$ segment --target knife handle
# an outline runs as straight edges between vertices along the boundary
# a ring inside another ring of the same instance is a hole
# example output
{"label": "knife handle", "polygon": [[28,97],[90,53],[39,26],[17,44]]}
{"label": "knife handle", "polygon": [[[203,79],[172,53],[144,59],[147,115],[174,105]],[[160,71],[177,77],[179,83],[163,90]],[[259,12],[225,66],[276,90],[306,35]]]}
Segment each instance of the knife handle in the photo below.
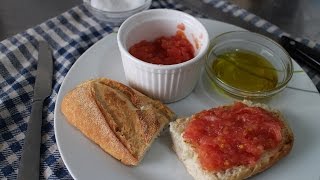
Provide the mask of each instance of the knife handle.
{"label": "knife handle", "polygon": [[39,179],[39,175],[40,155],[41,133],[42,119],[42,113],[43,101],[37,100],[39,101],[34,101],[32,105],[32,109],[30,117],[28,124],[27,132],[25,136],[24,144],[22,154],[20,161],[18,175],[18,180],[34,180]]}
{"label": "knife handle", "polygon": [[282,36],[281,39],[281,43],[287,51],[288,51],[292,58],[296,60],[307,64],[312,68],[320,73],[320,51],[316,49],[313,49],[291,38],[286,36]]}

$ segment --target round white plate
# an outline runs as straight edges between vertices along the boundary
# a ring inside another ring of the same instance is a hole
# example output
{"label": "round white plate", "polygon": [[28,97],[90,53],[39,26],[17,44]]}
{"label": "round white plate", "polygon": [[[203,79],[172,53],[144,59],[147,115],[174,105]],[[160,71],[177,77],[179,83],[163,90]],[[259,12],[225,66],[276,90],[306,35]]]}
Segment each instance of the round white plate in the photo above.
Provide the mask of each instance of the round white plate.
{"label": "round white plate", "polygon": [[[150,179],[164,179],[185,180],[192,179],[176,156],[172,149],[172,143],[169,135],[167,131],[162,134],[154,143],[149,150],[140,165],[136,167],[130,167],[123,165],[102,150],[95,144],[82,135],[82,133],[68,123],[60,111],[60,107],[62,99],[66,93],[82,82],[93,78],[102,77],[106,77],[124,83],[126,83],[121,60],[116,40],[116,34],[110,34],[95,44],[80,57],[69,71],[63,82],[58,95],[54,115],[54,121],[55,133],[58,147],[64,162],[72,176],[76,179],[82,180],[93,179],[135,179],[139,180]],[[280,110],[288,121],[294,132],[295,136],[294,146],[290,154],[268,170],[254,177],[254,179],[320,179],[320,173],[320,97],[316,89],[311,81],[306,74],[303,72],[294,74],[289,86],[306,90],[304,91],[288,88],[265,103]],[[168,105],[180,116],[188,116],[196,112],[216,106],[232,102],[234,99],[229,98],[214,91],[207,81],[206,77],[204,73],[194,91],[185,99]],[[201,19],[211,36],[210,38],[227,31],[240,30],[240,28],[225,23],[209,20]],[[301,68],[295,63],[295,70],[301,70]]]}

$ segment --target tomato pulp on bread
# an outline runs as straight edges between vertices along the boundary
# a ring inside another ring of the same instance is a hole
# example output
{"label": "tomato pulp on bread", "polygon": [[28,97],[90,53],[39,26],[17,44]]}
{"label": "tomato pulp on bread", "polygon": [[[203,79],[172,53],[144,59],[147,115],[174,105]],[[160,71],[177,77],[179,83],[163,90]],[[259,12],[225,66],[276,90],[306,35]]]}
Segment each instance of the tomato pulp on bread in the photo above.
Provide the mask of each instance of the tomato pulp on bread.
{"label": "tomato pulp on bread", "polygon": [[[194,49],[192,45],[186,37],[182,30],[178,30],[174,36],[167,37],[163,36],[160,37],[151,42],[144,40],[140,41],[140,42],[135,44],[129,48],[129,53],[135,57],[143,61],[154,64],[169,65],[181,63],[189,60],[194,57]],[[184,30],[184,25],[183,28]]]}
{"label": "tomato pulp on bread", "polygon": [[203,168],[210,171],[219,171],[228,169],[236,166],[245,165],[253,166],[260,158],[263,153],[280,145],[282,138],[281,130],[284,125],[280,119],[274,114],[259,107],[250,107],[240,102],[238,102],[231,106],[225,106],[203,111],[195,115],[188,124],[184,132],[183,136],[186,141],[192,145],[192,146],[198,154],[199,161]]}

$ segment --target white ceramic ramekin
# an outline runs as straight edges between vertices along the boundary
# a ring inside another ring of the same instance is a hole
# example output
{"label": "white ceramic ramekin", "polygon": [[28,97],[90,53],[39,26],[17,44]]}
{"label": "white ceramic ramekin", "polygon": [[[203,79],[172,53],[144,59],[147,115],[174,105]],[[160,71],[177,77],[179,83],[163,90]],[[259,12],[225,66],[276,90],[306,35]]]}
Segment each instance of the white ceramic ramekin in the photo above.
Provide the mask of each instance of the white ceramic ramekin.
{"label": "white ceramic ramekin", "polygon": [[[117,37],[118,45],[120,50],[126,78],[130,86],[155,99],[158,99],[163,102],[166,103],[177,101],[187,96],[194,88],[199,78],[201,69],[204,65],[205,55],[209,45],[209,39],[207,31],[203,25],[195,18],[185,13],[176,10],[160,9],[154,9],[141,12],[128,18],[120,27]],[[176,34],[179,24],[183,24],[185,28],[184,32],[186,36],[195,49],[195,57],[188,61],[182,63],[171,65],[160,65],[148,63],[138,59],[131,55],[128,51],[131,46],[143,40],[151,41],[161,36],[171,36]]]}

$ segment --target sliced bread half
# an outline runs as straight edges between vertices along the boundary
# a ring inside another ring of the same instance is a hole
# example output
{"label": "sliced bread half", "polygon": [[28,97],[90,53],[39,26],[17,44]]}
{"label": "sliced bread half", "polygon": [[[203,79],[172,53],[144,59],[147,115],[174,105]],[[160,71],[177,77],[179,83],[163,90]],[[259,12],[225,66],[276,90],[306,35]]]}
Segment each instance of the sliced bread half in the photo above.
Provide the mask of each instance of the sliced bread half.
{"label": "sliced bread half", "polygon": [[137,165],[142,159],[147,150],[149,149],[154,140],[168,123],[175,119],[176,115],[167,106],[156,100],[150,98],[132,88],[113,80],[105,78],[100,78],[88,81],[81,84],[64,96],[61,106],[61,110],[68,122],[78,129],[88,138],[100,146],[105,151],[126,165]]}
{"label": "sliced bread half", "polygon": [[203,169],[199,161],[198,155],[192,145],[186,142],[183,136],[183,134],[188,124],[194,116],[187,118],[182,118],[170,123],[170,132],[173,142],[173,147],[178,157],[183,163],[189,173],[194,179],[199,180],[234,179],[245,179],[256,174],[265,170],[270,167],[279,160],[283,157],[287,155],[290,151],[293,145],[293,140],[294,140],[292,131],[286,122],[281,115],[279,111],[273,110],[267,106],[263,104],[254,104],[249,101],[242,101],[249,106],[257,106],[262,108],[272,113],[276,116],[282,121],[284,125],[281,131],[282,137],[280,144],[276,148],[266,152],[262,154],[260,158],[254,166],[249,166],[243,165],[237,166],[221,171],[210,171]]}

